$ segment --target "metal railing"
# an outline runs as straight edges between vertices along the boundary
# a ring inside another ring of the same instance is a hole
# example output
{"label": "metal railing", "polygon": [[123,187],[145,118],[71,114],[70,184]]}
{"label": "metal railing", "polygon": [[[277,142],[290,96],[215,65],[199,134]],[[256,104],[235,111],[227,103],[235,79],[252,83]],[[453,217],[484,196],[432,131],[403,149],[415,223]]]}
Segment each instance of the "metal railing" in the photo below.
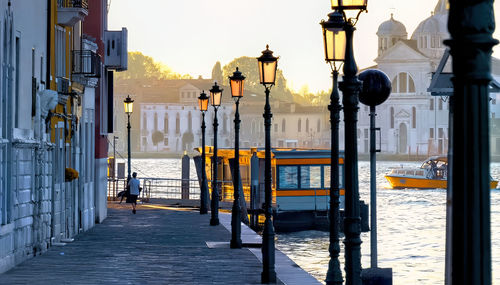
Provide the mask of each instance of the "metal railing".
{"label": "metal railing", "polygon": [[[198,180],[190,179],[157,178],[140,178],[140,183],[142,190],[139,197],[142,200],[146,202],[153,198],[175,199],[200,200],[200,189]],[[122,191],[125,191],[126,187],[126,179],[118,179],[108,178],[108,199],[112,200],[116,200],[117,195]]]}
{"label": "metal railing", "polygon": [[90,50],[73,50],[72,53],[73,57],[72,64],[72,74],[79,74],[88,77],[100,77],[101,65],[101,61],[100,56],[96,53]]}
{"label": "metal railing", "polygon": [[[140,183],[142,190],[139,198],[145,201],[154,198],[173,199],[200,200],[200,190],[199,181],[195,179],[154,178],[140,178]],[[126,189],[126,179],[114,179],[110,177],[108,179],[108,199],[115,200],[118,194]],[[232,181],[219,181],[219,201],[232,202],[234,198],[233,186]],[[244,194],[245,200],[250,201],[250,186],[244,186]],[[209,187],[211,187],[211,180],[208,180]],[[183,194],[183,184],[185,189]]]}
{"label": "metal railing", "polygon": [[88,9],[88,0],[59,0],[57,1],[58,7],[69,8],[81,8]]}

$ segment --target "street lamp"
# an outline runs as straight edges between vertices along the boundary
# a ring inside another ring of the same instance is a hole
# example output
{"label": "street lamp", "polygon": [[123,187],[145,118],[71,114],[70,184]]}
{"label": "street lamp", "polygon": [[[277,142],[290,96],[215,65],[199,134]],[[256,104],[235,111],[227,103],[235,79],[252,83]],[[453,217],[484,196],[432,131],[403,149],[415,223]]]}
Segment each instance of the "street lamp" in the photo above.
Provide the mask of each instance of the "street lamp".
{"label": "street lamp", "polygon": [[275,247],[274,240],[275,234],[271,218],[272,212],[272,196],[271,173],[271,121],[272,115],[269,100],[270,88],[275,84],[277,64],[278,57],[274,57],[272,52],[267,45],[261,56],[257,58],[260,78],[260,82],[265,88],[266,100],[263,117],[264,117],[265,133],[265,201],[264,206],[265,218],[262,247],[263,263],[263,270],[261,276],[261,283],[276,283],[275,260]]}
{"label": "street lamp", "polygon": [[212,159],[212,165],[213,169],[212,174],[212,189],[211,210],[211,214],[210,225],[214,226],[219,224],[218,212],[219,202],[219,198],[217,178],[218,159],[217,146],[217,126],[218,128],[217,111],[221,103],[221,98],[223,89],[220,89],[215,81],[214,85],[210,91],[210,96],[212,100],[212,105],[214,109],[214,119],[213,123],[214,133],[214,151]]}
{"label": "street lamp", "polygon": [[[346,39],[345,56],[343,70],[343,82],[339,82],[339,87],[343,94],[343,102],[345,129],[345,207],[344,230],[346,284],[361,284],[361,253],[360,246],[362,242],[360,236],[361,229],[359,197],[358,172],[357,137],[358,95],[362,84],[358,79],[356,74],[358,70],[356,64],[353,53],[353,37],[354,27],[361,13],[367,9],[367,0],[331,0],[332,9],[337,10],[342,14],[345,22],[344,27]],[[346,15],[346,12],[354,12],[356,16],[352,17]]]}
{"label": "street lamp", "polygon": [[208,188],[205,167],[206,163],[205,146],[205,131],[206,127],[205,122],[205,113],[208,109],[208,104],[209,98],[203,90],[198,99],[199,107],[202,114],[202,123],[201,127],[202,131],[202,164],[201,162],[202,167],[201,171],[202,175],[202,182],[200,190],[200,214],[207,214],[208,210]]}
{"label": "street lamp", "polygon": [[239,190],[240,182],[239,150],[239,131],[240,127],[239,106],[239,101],[243,96],[243,90],[245,78],[236,66],[236,71],[229,78],[231,90],[231,94],[235,102],[236,109],[234,122],[235,124],[235,158],[233,180],[234,200],[232,210],[231,230],[232,234],[230,245],[231,248],[242,248],[241,233],[241,215],[239,199],[240,199],[240,194]]}
{"label": "street lamp", "polygon": [[325,53],[325,60],[329,63],[332,70],[333,85],[330,97],[330,105],[328,106],[330,113],[331,135],[331,156],[330,179],[330,195],[329,228],[330,232],[329,243],[329,249],[330,259],[327,273],[325,281],[327,285],[343,283],[342,273],[340,267],[339,257],[340,253],[339,236],[339,224],[340,220],[339,203],[340,194],[339,193],[339,133],[340,111],[342,108],[339,102],[339,94],[337,84],[338,80],[338,71],[345,58],[345,45],[346,37],[343,29],[344,23],[343,15],[336,10],[328,15],[329,19],[320,23],[322,27]]}
{"label": "street lamp", "polygon": [[363,275],[367,275],[374,279],[383,280],[388,283],[392,283],[392,268],[378,268],[377,255],[377,222],[376,175],[376,152],[380,152],[380,149],[377,149],[375,139],[376,135],[375,132],[380,130],[375,127],[375,120],[376,114],[375,110],[376,106],[381,104],[389,97],[391,90],[391,82],[384,72],[377,70],[369,69],[359,73],[359,79],[363,81],[362,89],[359,94],[359,99],[361,103],[370,106],[370,211],[370,246],[371,268],[363,270]]}
{"label": "street lamp", "polygon": [[130,130],[131,132],[130,116],[133,111],[133,104],[134,100],[131,99],[129,95],[128,95],[126,99],[124,101],[124,110],[128,117],[127,132],[128,130],[128,170],[127,183],[131,178],[131,141]]}

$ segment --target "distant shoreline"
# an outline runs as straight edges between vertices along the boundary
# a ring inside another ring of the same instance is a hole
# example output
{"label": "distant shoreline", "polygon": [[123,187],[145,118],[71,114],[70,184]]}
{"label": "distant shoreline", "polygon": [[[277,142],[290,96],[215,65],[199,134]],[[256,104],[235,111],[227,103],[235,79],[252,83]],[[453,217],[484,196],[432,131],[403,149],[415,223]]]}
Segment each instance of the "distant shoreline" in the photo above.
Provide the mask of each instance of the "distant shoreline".
{"label": "distant shoreline", "polygon": [[[415,161],[419,162],[423,161],[429,157],[426,155],[421,155],[395,154],[389,154],[377,153],[377,161]],[[132,154],[132,158],[149,159],[180,158],[184,155],[179,153],[155,152],[137,152]],[[370,161],[370,154],[358,154],[358,159],[361,161]],[[500,155],[490,156],[490,162],[500,162]],[[190,157],[199,155],[197,152],[189,152],[186,154]],[[108,156],[112,156],[111,152]]]}

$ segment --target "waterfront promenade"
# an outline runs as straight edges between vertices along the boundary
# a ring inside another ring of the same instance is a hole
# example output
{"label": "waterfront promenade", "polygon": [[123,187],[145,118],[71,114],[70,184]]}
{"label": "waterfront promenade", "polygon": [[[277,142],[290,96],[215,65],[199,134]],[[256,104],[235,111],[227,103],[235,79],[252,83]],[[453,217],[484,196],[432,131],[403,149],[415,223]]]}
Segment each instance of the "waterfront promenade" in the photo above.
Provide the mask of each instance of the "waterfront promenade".
{"label": "waterfront promenade", "polygon": [[[108,217],[102,224],[98,224],[92,229],[77,236],[74,241],[63,246],[53,246],[46,252],[31,259],[0,275],[0,284],[260,284],[260,276],[262,269],[260,248],[229,249],[230,234],[230,213],[220,213],[221,226],[209,226],[210,215],[200,215],[196,209],[174,208],[159,204],[140,204],[136,215],[132,214],[130,205],[109,204]],[[277,284],[320,284],[316,280],[297,266],[280,252],[276,251],[276,269],[279,280]],[[242,237],[243,243],[256,244],[261,238],[244,226]]]}

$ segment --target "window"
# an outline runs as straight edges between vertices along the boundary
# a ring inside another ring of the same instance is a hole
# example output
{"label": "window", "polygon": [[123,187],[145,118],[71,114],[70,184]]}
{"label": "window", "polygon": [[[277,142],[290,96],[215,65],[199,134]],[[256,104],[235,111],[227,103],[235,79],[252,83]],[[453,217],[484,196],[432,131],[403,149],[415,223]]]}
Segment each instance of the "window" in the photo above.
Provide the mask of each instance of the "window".
{"label": "window", "polygon": [[154,113],[154,131],[157,131],[158,129],[158,117],[157,113]]}
{"label": "window", "polygon": [[434,128],[430,128],[429,137],[431,139],[435,138],[434,137]]}
{"label": "window", "polygon": [[[19,108],[20,104],[20,85],[19,87],[20,81],[20,38],[16,36],[15,43],[15,97],[15,106],[13,112],[14,110],[14,127],[17,128],[19,127],[19,122],[20,112]],[[34,48],[32,51],[32,57],[33,61],[32,66],[34,63]],[[34,67],[33,70],[34,72]]]}
{"label": "window", "polygon": [[167,134],[168,134],[168,129],[169,131],[168,124],[168,114],[165,114],[164,121],[164,133]]}
{"label": "window", "polygon": [[[323,182],[324,187],[329,189],[331,185],[330,184],[330,175],[331,177],[330,169],[331,169],[330,165],[327,165],[323,166],[323,178],[324,184]],[[339,163],[339,188],[343,188],[344,187],[343,175],[343,165],[340,165]]]}
{"label": "window", "polygon": [[56,72],[56,77],[65,77],[66,75],[66,35],[64,27],[56,26],[55,37],[56,38],[55,51],[56,58],[55,59],[56,63],[56,67],[55,74]]}
{"label": "window", "polygon": [[416,108],[414,107],[412,107],[412,128],[416,128]]}
{"label": "window", "polygon": [[307,117],[306,121],[306,125],[305,130],[307,132],[309,132],[309,120]]}
{"label": "window", "polygon": [[390,107],[390,128],[394,128],[394,108],[392,107]]}
{"label": "window", "polygon": [[145,112],[143,115],[143,129],[146,130],[147,128],[147,118]]}
{"label": "window", "polygon": [[277,133],[278,131],[278,125],[276,122],[274,125],[274,132]]}
{"label": "window", "polygon": [[179,134],[180,132],[180,117],[178,112],[176,115],[176,134]]}
{"label": "window", "polygon": [[188,131],[191,132],[192,132],[192,116],[191,112],[188,112]]}
{"label": "window", "polygon": [[438,110],[443,110],[443,101],[439,99],[438,100]]}
{"label": "window", "polygon": [[304,189],[317,188],[321,188],[321,166],[301,166],[300,169],[300,188]]}
{"label": "window", "polygon": [[430,109],[428,110],[434,110],[434,99],[430,99]]}
{"label": "window", "polygon": [[395,93],[415,93],[416,91],[414,82],[412,78],[408,73],[402,72],[401,71],[392,81],[392,92]]}
{"label": "window", "polygon": [[286,123],[285,119],[282,119],[282,132],[284,133],[286,130]]}
{"label": "window", "polygon": [[321,125],[320,119],[318,119],[317,124],[317,131],[319,134]]}
{"label": "window", "polygon": [[298,166],[279,166],[278,169],[278,188],[281,189],[294,189],[298,188]]}

